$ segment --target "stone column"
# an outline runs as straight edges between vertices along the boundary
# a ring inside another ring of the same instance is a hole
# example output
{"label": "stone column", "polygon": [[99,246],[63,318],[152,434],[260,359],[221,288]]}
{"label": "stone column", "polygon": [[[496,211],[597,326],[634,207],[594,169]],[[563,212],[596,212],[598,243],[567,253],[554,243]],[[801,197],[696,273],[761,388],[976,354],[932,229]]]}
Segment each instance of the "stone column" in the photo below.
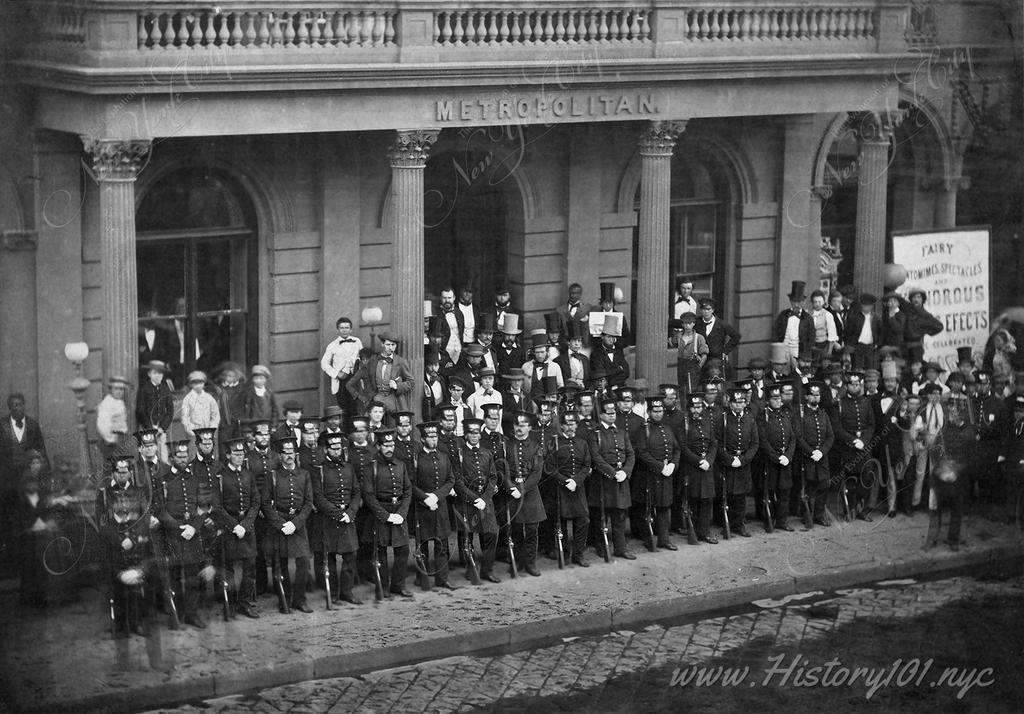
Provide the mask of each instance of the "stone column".
{"label": "stone column", "polygon": [[391,196],[393,234],[392,249],[392,279],[390,324],[397,337],[402,341],[399,349],[409,363],[415,386],[409,398],[410,410],[414,412],[417,421],[421,420],[421,395],[424,366],[423,340],[424,258],[424,170],[430,148],[437,138],[439,130],[435,129],[398,131],[388,153],[392,174]]}
{"label": "stone column", "polygon": [[647,379],[653,390],[662,382],[667,359],[666,340],[671,277],[669,273],[670,183],[672,154],[678,135],[685,129],[686,121],[654,121],[647,126],[639,142],[641,162],[636,320],[636,377]]}
{"label": "stone column", "polygon": [[92,156],[93,175],[98,184],[99,198],[100,243],[103,319],[103,381],[112,375],[121,375],[136,383],[138,376],[138,314],[135,215],[135,180],[143,159],[150,150],[150,142],[145,140],[99,140],[83,136],[82,140],[87,153]]}
{"label": "stone column", "polygon": [[885,260],[888,152],[893,133],[896,114],[887,112],[867,112],[856,116],[854,124],[859,140],[858,169],[858,187],[854,252],[854,284],[859,292],[871,292],[881,297],[883,286],[883,268]]}
{"label": "stone column", "polygon": [[959,190],[969,188],[970,182],[966,177],[944,178],[940,186],[936,189],[935,198],[934,227],[939,228],[952,228],[956,226],[956,215],[957,195]]}

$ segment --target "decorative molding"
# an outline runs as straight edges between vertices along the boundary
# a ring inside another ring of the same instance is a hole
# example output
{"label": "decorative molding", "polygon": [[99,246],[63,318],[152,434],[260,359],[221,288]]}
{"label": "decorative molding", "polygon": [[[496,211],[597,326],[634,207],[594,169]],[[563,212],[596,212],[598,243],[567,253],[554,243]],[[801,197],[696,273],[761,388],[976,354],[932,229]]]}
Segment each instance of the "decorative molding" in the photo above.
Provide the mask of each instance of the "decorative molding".
{"label": "decorative molding", "polygon": [[671,156],[679,136],[685,129],[687,124],[687,120],[665,120],[663,121],[652,121],[645,128],[639,141],[639,154],[649,156]]}
{"label": "decorative molding", "polygon": [[424,168],[432,146],[437,140],[440,129],[417,129],[413,130],[396,130],[395,140],[388,149],[387,154],[392,168]]}
{"label": "decorative molding", "polygon": [[138,173],[144,159],[151,149],[151,141],[145,140],[95,139],[83,135],[81,138],[86,152],[92,156],[93,169],[98,180],[134,180]]}
{"label": "decorative molding", "polygon": [[15,252],[26,252],[36,250],[38,241],[38,232],[35,230],[3,230],[0,234],[2,237],[2,245],[4,250]]}

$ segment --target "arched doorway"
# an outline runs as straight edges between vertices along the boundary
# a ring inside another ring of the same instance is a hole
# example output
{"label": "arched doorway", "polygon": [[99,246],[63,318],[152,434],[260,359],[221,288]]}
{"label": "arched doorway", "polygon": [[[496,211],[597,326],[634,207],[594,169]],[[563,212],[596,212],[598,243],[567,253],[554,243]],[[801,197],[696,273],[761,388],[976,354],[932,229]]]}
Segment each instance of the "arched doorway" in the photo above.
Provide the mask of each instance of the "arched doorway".
{"label": "arched doorway", "polygon": [[186,167],[162,176],[140,199],[136,213],[140,365],[153,358],[168,362],[175,387],[183,386],[183,377],[195,368],[209,372],[225,361],[235,361],[243,367],[256,361],[258,346],[258,275],[257,222],[254,207],[243,187],[227,173],[207,167]]}
{"label": "arched doorway", "polygon": [[474,283],[477,305],[485,305],[496,282],[508,274],[508,225],[509,203],[506,181],[512,178],[505,170],[505,164],[495,157],[495,151],[484,145],[477,146],[468,141],[458,149],[444,149],[434,154],[427,163],[425,178],[425,288],[436,295],[447,285],[458,287],[468,282]]}

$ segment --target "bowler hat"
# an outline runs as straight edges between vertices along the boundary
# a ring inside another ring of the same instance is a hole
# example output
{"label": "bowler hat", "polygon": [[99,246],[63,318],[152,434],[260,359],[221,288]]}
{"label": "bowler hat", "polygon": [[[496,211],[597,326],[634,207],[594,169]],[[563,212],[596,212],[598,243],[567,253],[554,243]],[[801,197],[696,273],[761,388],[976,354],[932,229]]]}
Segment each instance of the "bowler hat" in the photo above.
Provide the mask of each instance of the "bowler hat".
{"label": "bowler hat", "polygon": [[393,342],[397,344],[402,341],[390,331],[386,330],[378,335],[378,339],[382,342],[388,341]]}

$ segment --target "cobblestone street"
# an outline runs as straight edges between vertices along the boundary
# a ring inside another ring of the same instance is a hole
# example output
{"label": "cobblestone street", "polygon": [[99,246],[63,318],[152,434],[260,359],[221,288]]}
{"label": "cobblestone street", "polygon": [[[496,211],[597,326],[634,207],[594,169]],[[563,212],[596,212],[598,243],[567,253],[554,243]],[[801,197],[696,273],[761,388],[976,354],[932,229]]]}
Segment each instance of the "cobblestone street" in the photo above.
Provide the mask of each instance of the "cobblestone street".
{"label": "cobblestone street", "polygon": [[[482,710],[603,711],[707,711],[756,706],[768,712],[787,705],[799,710],[853,711],[871,705],[908,711],[1020,711],[1024,703],[1020,679],[1024,578],[985,581],[964,577],[925,582],[905,580],[878,583],[877,587],[802,594],[777,601],[757,601],[749,611],[670,626],[652,625],[638,631],[620,631],[597,637],[567,638],[561,645],[491,657],[455,657],[365,675],[312,681],[160,711],[195,712],[267,711],[280,712],[448,712]],[[846,681],[856,667],[868,668],[852,683]]]}

